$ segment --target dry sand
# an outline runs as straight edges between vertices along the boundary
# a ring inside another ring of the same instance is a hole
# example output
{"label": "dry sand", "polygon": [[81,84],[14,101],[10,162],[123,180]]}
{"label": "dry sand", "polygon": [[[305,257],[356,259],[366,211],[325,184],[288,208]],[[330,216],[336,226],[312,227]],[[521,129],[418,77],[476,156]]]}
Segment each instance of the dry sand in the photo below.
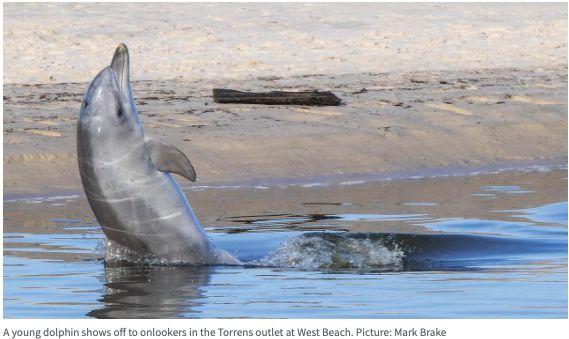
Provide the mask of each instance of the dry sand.
{"label": "dry sand", "polygon": [[262,76],[286,76],[310,74],[354,74],[366,72],[379,72],[517,67],[558,66],[567,64],[567,4],[533,4],[329,4],[323,3],[207,4],[161,3],[157,4],[99,3],[84,4],[40,3],[4,3],[4,83],[36,83],[85,82],[110,62],[113,47],[123,40],[132,50],[132,78],[136,80],[151,80],[181,78],[190,80],[228,78],[239,79]]}
{"label": "dry sand", "polygon": [[[81,190],[75,155],[75,123],[82,96],[90,79],[108,63],[117,41],[128,42],[131,52],[133,90],[147,135],[175,144],[190,155],[202,183],[246,181],[252,183],[268,180],[417,170],[450,166],[475,167],[513,161],[530,163],[545,160],[567,163],[567,6],[563,4],[262,4],[9,4],[4,4],[4,194],[28,194]],[[331,90],[343,99],[345,106],[323,108],[284,106],[227,105],[212,103],[211,88],[221,86],[247,90]]]}

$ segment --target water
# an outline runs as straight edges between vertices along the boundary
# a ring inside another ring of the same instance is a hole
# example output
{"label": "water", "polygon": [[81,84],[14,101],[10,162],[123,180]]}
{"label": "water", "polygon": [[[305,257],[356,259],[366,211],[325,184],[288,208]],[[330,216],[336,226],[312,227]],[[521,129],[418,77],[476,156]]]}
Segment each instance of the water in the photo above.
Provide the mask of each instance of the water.
{"label": "water", "polygon": [[168,266],[153,262],[144,265],[104,262],[105,239],[82,195],[21,198],[6,197],[4,207],[4,318],[70,318],[81,317],[114,318],[234,317],[273,318],[567,318],[567,169],[552,168],[465,176],[391,180],[376,180],[245,186],[191,187],[186,189],[193,206],[215,243],[247,263],[241,267],[219,266],[208,267]]}

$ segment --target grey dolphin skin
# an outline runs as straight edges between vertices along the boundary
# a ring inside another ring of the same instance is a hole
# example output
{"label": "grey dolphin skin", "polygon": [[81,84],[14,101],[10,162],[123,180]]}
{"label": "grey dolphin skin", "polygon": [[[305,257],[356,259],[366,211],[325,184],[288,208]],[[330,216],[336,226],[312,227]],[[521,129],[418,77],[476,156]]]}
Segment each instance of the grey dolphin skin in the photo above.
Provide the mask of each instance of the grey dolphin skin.
{"label": "grey dolphin skin", "polygon": [[103,69],[92,81],[85,95],[78,118],[77,131],[77,142],[78,162],[83,187],[89,203],[109,242],[124,246],[134,253],[144,256],[148,254],[174,263],[195,264],[240,264],[239,260],[223,250],[215,248],[208,238],[181,189],[170,173],[176,173],[192,181],[196,179],[194,168],[186,156],[177,148],[162,142],[146,138],[134,102],[129,81],[129,56],[127,46],[121,43],[116,50],[110,66]]}

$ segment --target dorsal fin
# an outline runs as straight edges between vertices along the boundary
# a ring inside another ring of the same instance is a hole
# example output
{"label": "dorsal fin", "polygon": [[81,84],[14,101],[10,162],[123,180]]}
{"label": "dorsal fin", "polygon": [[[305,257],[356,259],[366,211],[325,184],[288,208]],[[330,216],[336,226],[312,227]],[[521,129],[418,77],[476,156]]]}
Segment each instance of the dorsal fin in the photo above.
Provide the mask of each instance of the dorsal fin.
{"label": "dorsal fin", "polygon": [[159,171],[179,174],[184,177],[193,182],[196,182],[196,173],[190,161],[183,152],[174,146],[168,144],[157,140],[147,139],[146,144],[150,154],[150,157]]}

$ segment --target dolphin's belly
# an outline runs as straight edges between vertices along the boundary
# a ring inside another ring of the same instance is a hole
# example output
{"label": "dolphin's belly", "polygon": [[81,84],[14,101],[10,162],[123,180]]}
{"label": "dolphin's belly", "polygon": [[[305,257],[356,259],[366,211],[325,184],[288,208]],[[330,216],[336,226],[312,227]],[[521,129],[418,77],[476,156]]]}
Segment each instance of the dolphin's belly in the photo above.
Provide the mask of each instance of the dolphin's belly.
{"label": "dolphin's belly", "polygon": [[106,178],[99,186],[98,192],[86,192],[92,208],[108,239],[139,252],[149,252],[157,256],[177,261],[200,263],[207,263],[213,249],[201,227],[185,196],[171,175],[154,170],[133,179],[131,172],[121,175],[114,169],[111,176],[104,173],[99,177]]}

